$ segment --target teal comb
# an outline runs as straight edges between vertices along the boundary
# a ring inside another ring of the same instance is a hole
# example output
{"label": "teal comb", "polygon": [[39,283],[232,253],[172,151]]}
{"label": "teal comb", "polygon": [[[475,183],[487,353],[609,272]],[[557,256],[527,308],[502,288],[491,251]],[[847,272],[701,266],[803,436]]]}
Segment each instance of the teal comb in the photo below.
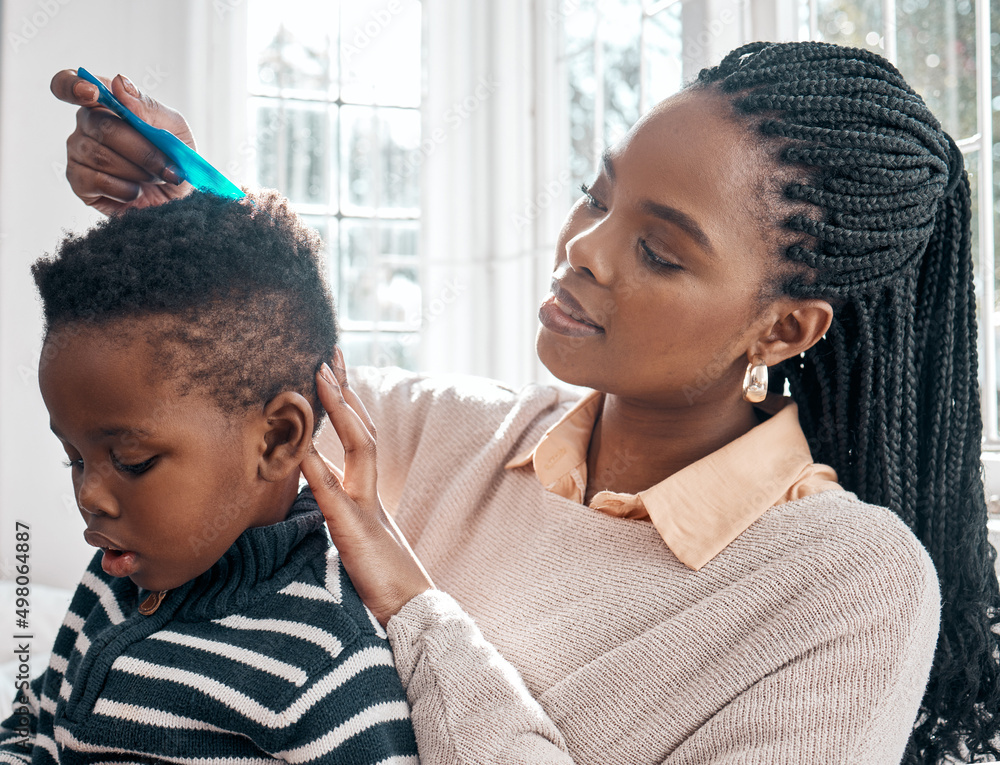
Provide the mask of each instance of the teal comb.
{"label": "teal comb", "polygon": [[100,80],[80,66],[76,71],[80,77],[95,85],[99,92],[98,102],[109,109],[137,131],[147,140],[163,152],[177,167],[183,177],[197,189],[220,196],[233,199],[245,197],[245,192],[233,183],[229,179],[196,152],[171,133],[163,129],[153,127],[138,117],[120,102]]}

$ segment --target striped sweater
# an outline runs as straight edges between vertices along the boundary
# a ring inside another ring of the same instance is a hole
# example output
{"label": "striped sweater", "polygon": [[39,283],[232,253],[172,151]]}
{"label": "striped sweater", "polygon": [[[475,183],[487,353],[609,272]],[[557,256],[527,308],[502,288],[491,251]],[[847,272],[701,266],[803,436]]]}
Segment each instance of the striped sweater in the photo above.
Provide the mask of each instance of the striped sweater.
{"label": "striped sweater", "polygon": [[209,571],[169,593],[155,612],[145,617],[137,611],[144,595],[129,579],[114,579],[102,571],[98,552],[79,584],[54,645],[50,666],[15,703],[15,713],[0,726],[0,762],[63,763],[107,762],[252,763],[281,760],[293,763],[417,763],[416,749],[406,700],[384,632],[360,601],[328,540],[320,513],[309,491],[303,491],[282,523],[247,530]]}

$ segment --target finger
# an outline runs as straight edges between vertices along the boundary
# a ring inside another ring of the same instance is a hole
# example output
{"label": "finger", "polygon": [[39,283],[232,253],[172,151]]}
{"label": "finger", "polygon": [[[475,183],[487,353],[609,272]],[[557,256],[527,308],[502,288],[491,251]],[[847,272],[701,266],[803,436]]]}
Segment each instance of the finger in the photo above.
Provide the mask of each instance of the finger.
{"label": "finger", "polygon": [[377,434],[376,427],[361,399],[350,385],[347,374],[346,367],[341,349],[337,346],[334,350],[333,369],[334,375],[345,399],[364,424],[372,438],[377,441]]}
{"label": "finger", "polygon": [[196,150],[194,138],[187,123],[179,112],[170,108],[148,95],[139,91],[137,87],[126,77],[119,74],[112,80],[111,89],[120,102],[149,124],[169,131],[191,148]]}
{"label": "finger", "polygon": [[[106,147],[109,153],[108,159],[113,164],[110,170],[113,174],[120,170],[125,173],[129,168],[139,167],[151,177],[160,178],[176,185],[182,181],[180,173],[169,158],[118,117],[105,108],[79,110],[77,116],[77,132],[97,143]],[[74,160],[81,161],[78,157],[71,155]]]}
{"label": "finger", "polygon": [[327,412],[331,423],[344,448],[344,488],[358,503],[377,502],[377,488],[376,449],[375,442],[362,419],[347,402],[329,366],[324,363],[316,377],[320,400]]}
{"label": "finger", "polygon": [[87,204],[91,204],[99,198],[105,198],[124,203],[135,201],[141,194],[140,184],[119,178],[83,165],[71,160],[67,165],[66,176],[76,194]]}
{"label": "finger", "polygon": [[329,459],[326,456],[318,447],[318,445],[314,439],[312,447],[314,451],[316,451],[326,468],[331,471],[342,485],[344,478],[343,470]]}
{"label": "finger", "polygon": [[75,131],[67,140],[67,154],[68,160],[86,167],[129,181],[140,183],[159,182],[159,179],[144,169],[126,159],[108,147],[83,132]]}
{"label": "finger", "polygon": [[[56,73],[50,83],[50,90],[57,99],[78,106],[93,106],[97,104],[98,90],[96,86],[77,75],[76,70],[68,69]],[[111,82],[105,78],[100,78],[107,86]]]}
{"label": "finger", "polygon": [[329,521],[340,521],[345,514],[337,511],[345,506],[345,498],[350,504],[350,497],[346,494],[340,478],[335,471],[335,467],[312,446],[300,465],[300,469],[308,484],[324,516]]}

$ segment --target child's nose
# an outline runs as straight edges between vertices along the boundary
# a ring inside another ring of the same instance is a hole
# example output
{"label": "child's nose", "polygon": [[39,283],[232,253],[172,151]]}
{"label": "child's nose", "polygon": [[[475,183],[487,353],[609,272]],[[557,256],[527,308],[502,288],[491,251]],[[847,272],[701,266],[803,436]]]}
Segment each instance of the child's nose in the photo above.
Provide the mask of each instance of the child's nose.
{"label": "child's nose", "polygon": [[110,489],[107,477],[103,472],[97,469],[91,469],[87,467],[77,489],[77,504],[84,513],[92,515],[105,515],[117,517],[118,513],[118,508]]}

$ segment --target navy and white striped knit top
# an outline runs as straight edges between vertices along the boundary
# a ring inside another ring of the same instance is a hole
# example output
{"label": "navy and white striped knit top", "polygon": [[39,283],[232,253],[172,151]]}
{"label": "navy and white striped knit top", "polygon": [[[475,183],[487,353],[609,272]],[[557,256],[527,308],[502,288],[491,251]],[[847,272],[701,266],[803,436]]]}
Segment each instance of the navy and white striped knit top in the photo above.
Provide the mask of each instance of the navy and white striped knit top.
{"label": "navy and white striped knit top", "polygon": [[385,633],[357,596],[326,534],[323,519],[309,490],[301,492],[285,521],[245,531],[212,569],[168,594],[154,613],[143,617],[137,608],[147,594],[126,578],[116,580],[102,572],[99,552],[84,575],[57,636],[48,670],[15,703],[15,713],[0,726],[0,762],[63,763],[153,762],[250,764],[280,760],[292,763],[377,763],[399,765],[419,762],[407,704]]}

